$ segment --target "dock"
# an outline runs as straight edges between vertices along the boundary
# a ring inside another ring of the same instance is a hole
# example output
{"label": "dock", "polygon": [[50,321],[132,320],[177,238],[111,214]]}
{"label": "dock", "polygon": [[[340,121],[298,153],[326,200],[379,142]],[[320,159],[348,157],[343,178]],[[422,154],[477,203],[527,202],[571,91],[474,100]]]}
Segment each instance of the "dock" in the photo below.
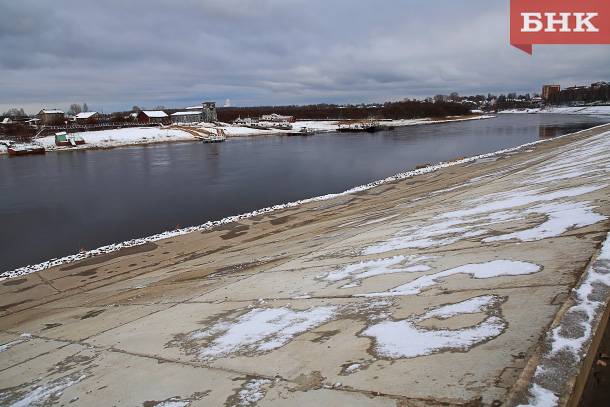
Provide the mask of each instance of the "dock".
{"label": "dock", "polygon": [[224,130],[220,129],[216,129],[213,131],[199,127],[177,125],[173,125],[171,127],[184,131],[190,134],[205,143],[217,143],[226,141],[226,136]]}
{"label": "dock", "polygon": [[513,150],[437,166],[326,199],[319,199],[180,236],[171,237],[0,281],[0,404],[9,406],[37,402],[61,405],[190,406],[459,406],[578,405],[600,339],[607,325],[610,294],[610,124]]}

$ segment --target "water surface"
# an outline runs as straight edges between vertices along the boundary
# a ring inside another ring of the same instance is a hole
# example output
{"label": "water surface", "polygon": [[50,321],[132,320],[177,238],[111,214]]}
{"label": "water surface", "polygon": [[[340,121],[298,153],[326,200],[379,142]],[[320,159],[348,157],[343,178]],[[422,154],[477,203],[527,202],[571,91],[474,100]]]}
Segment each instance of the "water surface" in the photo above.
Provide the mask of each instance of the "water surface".
{"label": "water surface", "polygon": [[485,153],[587,128],[610,121],[598,118],[569,115],[519,115],[499,115],[493,119],[398,128],[393,131],[373,133],[331,133],[307,137],[264,136],[231,139],[222,144],[172,143],[114,149],[49,153],[43,156],[9,157],[0,155],[0,272],[116,242],[150,235],[179,227],[185,227],[285,202],[341,191],[411,169],[418,165]]}

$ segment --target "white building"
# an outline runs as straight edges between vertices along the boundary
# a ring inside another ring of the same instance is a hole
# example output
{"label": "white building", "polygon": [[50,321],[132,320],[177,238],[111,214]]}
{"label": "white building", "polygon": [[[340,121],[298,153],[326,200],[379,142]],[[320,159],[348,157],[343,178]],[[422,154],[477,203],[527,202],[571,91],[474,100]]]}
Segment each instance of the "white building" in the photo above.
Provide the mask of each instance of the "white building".
{"label": "white building", "polygon": [[293,122],[295,121],[294,116],[287,116],[281,115],[274,113],[266,115],[262,115],[260,119],[261,121],[272,122]]}
{"label": "white building", "polygon": [[203,112],[200,110],[189,110],[185,111],[178,112],[171,114],[171,119],[172,123],[196,123],[203,122],[204,120]]}

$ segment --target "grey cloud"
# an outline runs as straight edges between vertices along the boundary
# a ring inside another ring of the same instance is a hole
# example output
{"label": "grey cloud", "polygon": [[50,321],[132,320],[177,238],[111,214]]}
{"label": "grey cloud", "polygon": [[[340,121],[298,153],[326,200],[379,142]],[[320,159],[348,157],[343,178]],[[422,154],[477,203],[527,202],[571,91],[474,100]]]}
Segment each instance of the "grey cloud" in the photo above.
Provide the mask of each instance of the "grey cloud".
{"label": "grey cloud", "polygon": [[609,78],[610,46],[539,46],[532,58],[508,45],[508,2],[466,0],[458,2],[447,0],[326,1],[316,0],[169,0],[45,1],[23,0],[18,2],[5,2],[0,7],[0,110],[9,106],[22,106],[32,112],[43,106],[67,107],[70,103],[87,101],[91,108],[110,110],[128,108],[135,104],[147,106],[183,106],[205,99],[223,101],[229,97],[234,105],[332,102],[382,101],[456,91],[463,93],[537,90],[543,82],[558,82],[565,85]]}

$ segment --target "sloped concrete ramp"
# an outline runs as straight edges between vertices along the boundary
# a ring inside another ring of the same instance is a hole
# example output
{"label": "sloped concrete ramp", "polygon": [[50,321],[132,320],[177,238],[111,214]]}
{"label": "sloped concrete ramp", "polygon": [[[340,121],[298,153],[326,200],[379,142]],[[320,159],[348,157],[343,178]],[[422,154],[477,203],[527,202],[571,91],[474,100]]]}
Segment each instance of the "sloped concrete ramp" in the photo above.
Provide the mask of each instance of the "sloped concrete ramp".
{"label": "sloped concrete ramp", "polygon": [[606,326],[610,281],[610,245],[607,241],[610,211],[610,126],[588,130],[506,154],[458,165],[329,200],[317,201],[228,224],[209,231],[192,233],[0,281],[0,405],[243,406],[381,406],[572,405],[577,402],[600,331]]}

